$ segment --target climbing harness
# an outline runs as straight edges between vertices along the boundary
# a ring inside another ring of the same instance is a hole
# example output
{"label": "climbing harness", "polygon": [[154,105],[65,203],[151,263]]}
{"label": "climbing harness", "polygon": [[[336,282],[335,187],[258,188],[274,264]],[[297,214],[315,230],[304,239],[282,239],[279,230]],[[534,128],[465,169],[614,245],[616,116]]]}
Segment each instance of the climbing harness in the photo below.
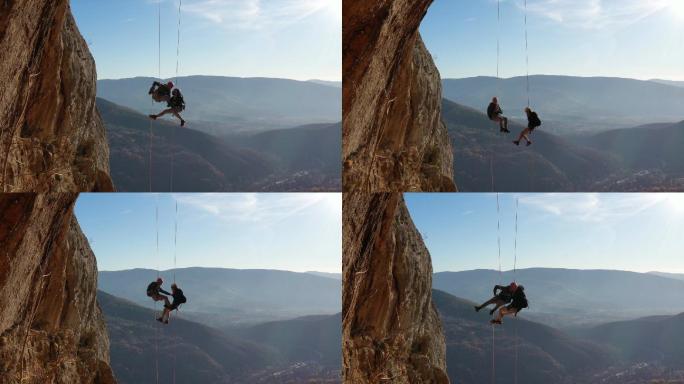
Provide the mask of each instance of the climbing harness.
{"label": "climbing harness", "polygon": [[525,41],[526,63],[526,82],[527,104],[528,109],[531,103],[530,102],[530,93],[529,70],[529,55],[528,32],[528,24],[527,20],[528,16],[527,4],[527,0],[524,0],[524,14],[525,36]]}

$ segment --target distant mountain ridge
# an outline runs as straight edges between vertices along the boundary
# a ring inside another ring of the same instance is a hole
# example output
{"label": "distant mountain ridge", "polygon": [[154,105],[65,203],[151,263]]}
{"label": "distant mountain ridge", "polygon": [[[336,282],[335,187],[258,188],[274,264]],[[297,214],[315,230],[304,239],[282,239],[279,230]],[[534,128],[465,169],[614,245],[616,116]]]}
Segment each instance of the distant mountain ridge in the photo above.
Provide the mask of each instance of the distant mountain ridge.
{"label": "distant mountain ridge", "polygon": [[[547,326],[526,320],[524,311],[517,319],[510,317],[504,318],[504,324],[493,329],[489,322],[490,317],[485,311],[475,312],[473,308],[474,303],[438,290],[433,290],[433,301],[440,314],[445,332],[447,347],[447,369],[452,382],[467,384],[489,383],[493,377],[496,384],[507,384],[512,382],[517,357],[517,375],[520,383],[535,384],[573,384],[590,382],[586,376],[593,370],[600,370],[616,361],[614,351],[595,343],[573,337]],[[495,332],[494,350],[496,365],[496,371],[492,372],[492,331]]]}
{"label": "distant mountain ridge", "polygon": [[535,131],[531,138],[534,143],[531,147],[515,146],[512,142],[524,127],[517,121],[509,121],[510,134],[501,134],[497,125],[491,122],[483,112],[444,99],[442,105],[442,117],[447,126],[452,143],[454,158],[455,181],[462,191],[513,191],[517,192],[574,191],[591,189],[592,181],[601,179],[618,171],[619,164],[617,160],[597,150],[576,144],[566,139],[546,132],[545,125]]}
{"label": "distant mountain ridge", "polygon": [[[329,324],[339,322],[339,314],[291,320],[281,324],[277,322],[227,333],[184,319],[184,310],[173,314],[169,325],[162,325],[153,319],[160,312],[138,306],[133,303],[99,291],[98,301],[105,315],[111,342],[111,363],[119,383],[155,382],[155,376],[158,372],[160,382],[259,384],[306,382],[313,380],[322,383],[338,383],[341,353],[335,333],[329,332]],[[300,332],[305,328],[313,331],[305,335]],[[331,345],[337,345],[336,353],[330,349]],[[312,333],[316,329],[320,330],[316,336]],[[159,370],[154,368],[158,362]]]}
{"label": "distant mountain ridge", "polygon": [[[253,324],[271,321],[291,319],[309,315],[334,314],[341,310],[341,285],[338,280],[306,273],[301,273],[273,270],[246,270],[211,268],[185,268],[175,270],[176,280],[192,304],[185,312],[186,318],[223,330],[242,324]],[[99,289],[105,292],[131,301],[148,308],[153,308],[153,303],[145,294],[146,285],[157,277],[157,271],[144,269],[135,269],[122,271],[100,271],[98,281]],[[160,271],[161,276],[168,279],[174,271]]]}
{"label": "distant mountain ridge", "polygon": [[[177,78],[176,84],[183,93],[187,107],[183,114],[189,122],[214,122],[225,133],[240,131],[256,132],[270,129],[283,128],[314,123],[335,123],[341,121],[341,89],[328,85],[319,84],[314,82],[272,78],[245,78],[210,76],[189,76]],[[152,82],[159,79],[145,77],[138,77],[114,80],[99,80],[97,84],[97,96],[120,105],[128,107],[145,114],[160,110],[165,106],[153,102],[148,94]]]}
{"label": "distant mountain ridge", "polygon": [[[341,124],[319,124],[272,131],[249,135],[218,137],[196,130],[195,123],[181,129],[175,121],[158,120],[151,123],[149,118],[129,108],[98,98],[97,105],[106,127],[110,150],[110,166],[115,185],[119,191],[139,192],[148,190],[150,181],[149,159],[150,127],[152,128],[152,191],[172,191],[213,192],[250,190],[257,191],[335,191],[341,189]],[[173,189],[171,185],[171,164],[173,164]]]}
{"label": "distant mountain ridge", "polygon": [[97,105],[106,127],[110,150],[110,163],[112,178],[119,191],[147,191],[150,177],[149,163],[150,147],[150,126],[152,130],[152,191],[171,191],[171,163],[173,155],[174,170],[173,191],[221,191],[241,189],[268,176],[271,171],[271,164],[261,153],[245,148],[238,148],[227,143],[220,139],[192,129],[182,128],[171,122],[159,120],[151,124],[149,118],[128,108],[119,106],[106,100],[98,98]]}
{"label": "distant mountain ridge", "polygon": [[491,297],[494,282],[505,283],[516,280],[525,286],[530,305],[525,317],[556,327],[567,327],[595,324],[619,320],[632,319],[655,314],[672,314],[684,312],[684,297],[680,294],[684,289],[684,281],[661,277],[643,273],[603,270],[580,270],[540,268],[518,269],[515,274],[511,271],[504,271],[499,279],[499,271],[489,270],[477,270],[457,272],[438,272],[433,275],[433,288],[477,302],[483,302]]}
{"label": "distant mountain ridge", "polygon": [[[681,107],[684,103],[684,88],[656,82],[621,78],[535,75],[530,77],[531,100],[533,109],[538,111],[547,131],[559,134],[571,134],[579,132],[595,133],[602,130],[628,127],[659,122],[676,122],[684,120],[684,111]],[[443,97],[460,104],[484,111],[493,96],[498,96],[505,114],[519,118],[523,117],[523,109],[527,104],[525,76],[497,80],[493,77],[475,77],[459,79],[443,79]]]}
{"label": "distant mountain ridge", "polygon": [[573,136],[560,136],[549,132],[545,123],[531,135],[533,146],[515,146],[512,142],[523,128],[522,121],[509,120],[510,134],[500,134],[497,125],[489,120],[484,112],[443,99],[442,108],[442,117],[449,131],[454,155],[454,177],[461,191],[469,192],[495,191],[508,192],[583,192],[680,191],[684,190],[684,153],[678,149],[684,147],[684,123],[664,123],[625,129],[615,129],[598,133]]}

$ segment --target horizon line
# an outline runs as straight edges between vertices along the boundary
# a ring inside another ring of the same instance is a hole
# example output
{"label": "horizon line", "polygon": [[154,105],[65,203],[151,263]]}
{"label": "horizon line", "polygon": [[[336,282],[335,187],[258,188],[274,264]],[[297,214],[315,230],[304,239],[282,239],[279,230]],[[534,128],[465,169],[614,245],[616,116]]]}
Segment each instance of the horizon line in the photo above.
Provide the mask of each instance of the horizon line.
{"label": "horizon line", "polygon": [[[642,78],[619,76],[597,75],[580,75],[558,74],[546,74],[540,73],[538,74],[530,74],[529,77],[567,77],[571,78],[594,79],[600,78],[609,79],[616,79],[631,80],[647,82],[657,82],[662,81],[680,83],[684,83],[684,78],[678,80],[659,77],[647,78]],[[441,80],[459,80],[480,78],[484,78],[504,80],[523,78],[527,77],[526,73],[525,74],[518,75],[507,77],[499,77],[488,75],[482,75],[459,77],[441,77]],[[667,83],[662,85],[668,85]]]}
{"label": "horizon line", "polygon": [[[332,80],[319,78],[299,79],[296,78],[260,76],[237,76],[219,75],[197,74],[189,74],[191,75],[173,76],[160,79],[163,80],[168,80],[180,78],[199,77],[219,77],[223,78],[246,79],[261,79],[282,80],[286,80],[302,82],[314,82],[318,81],[329,82],[342,83],[342,79],[336,80]],[[142,75],[136,75],[138,76],[133,76],[114,78],[100,78],[98,77],[96,81],[105,80],[113,80],[111,81],[144,78],[151,78],[158,79],[158,76]]]}
{"label": "horizon line", "polygon": [[[655,270],[645,271],[647,272],[640,271],[617,269],[595,268],[573,268],[551,267],[529,267],[525,268],[519,268],[514,271],[519,271],[535,269],[560,270],[573,271],[602,271],[621,272],[625,272],[643,274],[651,274],[658,273],[673,274],[675,275],[680,274],[684,275],[684,271],[678,272],[666,272]],[[485,271],[499,272],[500,271],[496,269],[486,268],[477,268],[475,269],[453,270],[447,270],[433,271],[433,274],[440,273],[458,273],[462,272]],[[501,270],[500,272],[503,273],[514,272],[513,268],[508,270]]]}
{"label": "horizon line", "polygon": [[100,269],[98,268],[97,272],[120,272],[136,270],[148,270],[160,272],[167,272],[175,270],[188,269],[221,269],[225,270],[248,271],[276,271],[280,272],[303,273],[313,273],[336,274],[341,274],[342,271],[337,272],[317,271],[315,270],[299,271],[280,269],[258,268],[240,268],[218,267],[193,266],[191,267],[180,267],[162,270],[153,268],[139,267],[124,269],[114,270]]}

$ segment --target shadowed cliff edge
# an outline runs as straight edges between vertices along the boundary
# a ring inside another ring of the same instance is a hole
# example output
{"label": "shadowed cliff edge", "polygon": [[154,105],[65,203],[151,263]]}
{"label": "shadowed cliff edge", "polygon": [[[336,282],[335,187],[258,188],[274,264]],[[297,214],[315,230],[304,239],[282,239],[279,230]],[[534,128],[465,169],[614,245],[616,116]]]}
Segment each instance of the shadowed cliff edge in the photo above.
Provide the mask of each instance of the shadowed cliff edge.
{"label": "shadowed cliff edge", "polygon": [[449,383],[446,371],[446,345],[441,323],[432,301],[432,269],[430,255],[413,223],[400,193],[381,193],[371,194],[351,193],[344,195],[343,242],[343,342],[343,370],[344,382],[355,383]]}
{"label": "shadowed cliff edge", "polygon": [[105,129],[95,105],[96,83],[95,62],[76,26],[67,0],[0,1],[0,82],[3,86],[0,96],[0,186],[2,192],[65,192],[112,191],[113,187],[109,174],[109,151],[105,135]]}
{"label": "shadowed cliff edge", "polygon": [[418,32],[418,28],[432,0],[351,0],[343,2],[343,185],[344,191],[379,192],[404,191],[456,191],[453,179],[453,156],[447,130],[441,118],[441,105],[442,91],[439,73]]}
{"label": "shadowed cliff edge", "polygon": [[1,194],[0,199],[0,271],[0,371],[0,383],[116,383],[109,365],[109,344],[104,319],[96,300],[97,270],[95,257],[73,214],[73,210],[76,194]]}

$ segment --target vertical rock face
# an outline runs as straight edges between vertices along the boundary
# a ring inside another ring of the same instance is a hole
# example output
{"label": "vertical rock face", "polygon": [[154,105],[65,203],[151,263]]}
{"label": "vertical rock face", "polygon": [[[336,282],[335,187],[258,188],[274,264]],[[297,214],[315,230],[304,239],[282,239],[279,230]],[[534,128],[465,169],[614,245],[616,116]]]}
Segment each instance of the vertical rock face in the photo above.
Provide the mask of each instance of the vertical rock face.
{"label": "vertical rock face", "polygon": [[349,191],[376,192],[401,191],[455,191],[456,187],[453,181],[453,156],[447,130],[441,119],[441,84],[439,74],[429,53],[423,44],[418,32],[419,25],[432,0],[344,0],[343,5],[343,132],[344,190]]}
{"label": "vertical rock face", "polygon": [[113,190],[108,163],[109,155],[104,126],[95,107],[96,79],[95,63],[85,42],[78,31],[70,10],[68,0],[0,0],[0,83],[2,87],[0,94],[0,185],[3,192],[36,192],[57,191],[68,192]]}
{"label": "vertical rock face", "polygon": [[448,383],[445,360],[446,348],[440,320],[431,299],[432,271],[430,256],[411,218],[400,193],[359,194],[351,193],[344,196],[343,243],[343,369],[344,383],[392,383],[399,384],[432,383],[437,384]]}
{"label": "vertical rock face", "polygon": [[0,383],[99,383],[106,384],[115,382],[109,364],[109,343],[103,316],[96,302],[97,272],[95,258],[73,215],[74,194],[1,194],[0,199],[0,317]]}

